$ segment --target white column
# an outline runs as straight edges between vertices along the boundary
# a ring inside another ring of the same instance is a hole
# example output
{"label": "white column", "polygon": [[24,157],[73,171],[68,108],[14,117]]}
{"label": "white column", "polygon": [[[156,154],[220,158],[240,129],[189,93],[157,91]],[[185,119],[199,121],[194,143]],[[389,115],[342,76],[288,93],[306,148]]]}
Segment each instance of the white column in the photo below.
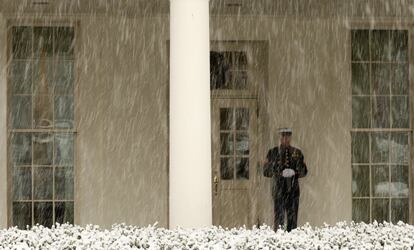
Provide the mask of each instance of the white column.
{"label": "white column", "polygon": [[6,58],[6,23],[3,17],[2,13],[0,13],[0,229],[7,228],[7,162],[7,128],[6,124],[7,118],[7,84],[6,67],[7,63]]}
{"label": "white column", "polygon": [[196,228],[212,225],[211,167],[211,143],[209,59],[209,0],[170,0],[170,147],[169,198],[169,225],[172,230],[178,226],[185,228]]}

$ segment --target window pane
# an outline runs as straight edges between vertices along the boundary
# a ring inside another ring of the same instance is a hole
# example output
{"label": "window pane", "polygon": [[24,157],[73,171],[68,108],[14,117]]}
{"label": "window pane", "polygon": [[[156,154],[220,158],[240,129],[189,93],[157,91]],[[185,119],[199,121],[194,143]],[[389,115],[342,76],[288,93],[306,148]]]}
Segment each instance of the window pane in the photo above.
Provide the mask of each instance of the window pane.
{"label": "window pane", "polygon": [[394,30],[392,31],[391,31],[392,51],[392,60],[395,61],[404,62],[408,61],[408,32],[405,30]]}
{"label": "window pane", "polygon": [[15,94],[31,94],[32,89],[32,65],[30,60],[27,60],[23,61],[15,61],[11,63],[11,73],[12,93]]}
{"label": "window pane", "polygon": [[390,93],[390,64],[384,64],[386,63],[379,64],[376,63],[372,64],[372,94],[377,95],[389,95]]}
{"label": "window pane", "polygon": [[32,192],[32,169],[29,167],[14,167],[13,170],[13,200],[31,200]]}
{"label": "window pane", "polygon": [[36,95],[38,96],[34,96],[34,121],[36,128],[51,128],[53,124],[52,122],[52,118],[53,114],[52,105],[53,99],[47,95]]}
{"label": "window pane", "polygon": [[234,175],[234,165],[233,158],[221,158],[220,161],[220,167],[221,179],[224,180],[229,180],[233,179]]}
{"label": "window pane", "polygon": [[34,36],[34,47],[35,57],[49,57],[53,56],[53,28],[51,27],[35,27],[33,28]]}
{"label": "window pane", "polygon": [[225,73],[228,69],[228,65],[225,64],[224,55],[222,52],[217,52],[211,51],[210,54],[210,88],[213,89],[221,89],[225,88],[224,83],[225,85]]}
{"label": "window pane", "polygon": [[376,220],[376,221],[381,223],[385,221],[389,221],[389,199],[373,199],[372,202],[372,217],[373,215],[372,221]]}
{"label": "window pane", "polygon": [[32,223],[32,211],[31,202],[13,202],[13,224],[14,226],[18,226],[19,229],[24,229],[28,228],[25,226],[27,226],[31,227]]}
{"label": "window pane", "polygon": [[390,195],[389,171],[389,168],[390,167],[381,165],[382,166],[372,166],[371,172],[372,174],[372,195],[375,197],[386,197]]}
{"label": "window pane", "polygon": [[236,175],[237,179],[249,179],[249,158],[237,158],[236,161]]}
{"label": "window pane", "polygon": [[371,145],[372,163],[388,163],[389,161],[389,142],[388,133],[372,133]]}
{"label": "window pane", "polygon": [[34,224],[38,223],[46,227],[51,227],[53,224],[53,207],[52,202],[35,202],[34,205]]}
{"label": "window pane", "polygon": [[74,109],[73,96],[55,96],[55,127],[60,128],[73,128],[74,113]]}
{"label": "window pane", "polygon": [[371,51],[372,61],[390,61],[391,57],[390,40],[389,31],[387,30],[373,30],[371,34],[372,34],[371,42]]}
{"label": "window pane", "polygon": [[51,165],[52,163],[52,150],[53,136],[52,134],[44,133],[38,133],[34,135],[34,159],[33,161],[35,165]]}
{"label": "window pane", "polygon": [[355,95],[366,95],[370,94],[369,70],[369,64],[363,63],[352,63],[352,94]]}
{"label": "window pane", "polygon": [[368,133],[360,132],[352,132],[352,163],[369,163],[369,135]]}
{"label": "window pane", "polygon": [[19,129],[27,129],[31,128],[32,122],[32,100],[31,96],[13,96],[12,99],[11,111],[12,123],[12,128]]}
{"label": "window pane", "polygon": [[57,66],[55,77],[55,94],[69,94],[69,95],[73,94],[74,90],[74,86],[73,61],[69,60],[58,60],[56,68]]}
{"label": "window pane", "polygon": [[230,130],[234,128],[233,123],[234,119],[233,118],[233,109],[231,108],[220,108],[220,129],[223,130]]}
{"label": "window pane", "polygon": [[36,60],[34,63],[33,67],[34,72],[33,79],[34,94],[39,95],[50,95],[50,97],[53,93],[54,73],[55,68],[54,66],[56,62],[51,59],[47,59],[49,60]]}
{"label": "window pane", "polygon": [[246,70],[241,70],[239,71],[233,71],[233,75],[234,87],[236,89],[247,89],[248,78],[248,74]]}
{"label": "window pane", "polygon": [[395,128],[409,128],[409,100],[408,96],[395,96],[391,97],[391,109],[392,127]]}
{"label": "window pane", "polygon": [[70,58],[73,57],[74,43],[74,28],[72,27],[57,27],[55,30],[54,39],[55,37],[55,52],[57,56],[61,56]]}
{"label": "window pane", "polygon": [[370,98],[368,97],[361,97],[356,96],[352,97],[352,124],[353,128],[367,128],[371,127],[370,118],[371,117],[370,112]]}
{"label": "window pane", "polygon": [[397,166],[391,166],[391,196],[396,197],[408,197],[409,193],[408,169],[408,166],[399,165]]}
{"label": "window pane", "polygon": [[370,206],[369,199],[353,199],[352,202],[352,217],[353,221],[358,222],[362,222],[369,223],[370,221]]}
{"label": "window pane", "polygon": [[236,133],[236,154],[241,155],[248,155],[249,153],[249,137],[248,133]]}
{"label": "window pane", "polygon": [[354,197],[369,197],[369,166],[367,165],[365,166],[352,166],[352,193]]}
{"label": "window pane", "polygon": [[397,163],[408,164],[410,153],[409,155],[408,134],[406,133],[391,133],[390,145],[391,151],[391,163]]}
{"label": "window pane", "polygon": [[392,94],[399,95],[408,95],[409,93],[409,81],[408,77],[409,73],[408,64],[395,64],[393,65],[392,66],[392,73],[393,75],[391,88]]}
{"label": "window pane", "polygon": [[55,199],[60,200],[72,200],[73,198],[74,183],[73,174],[73,168],[71,167],[59,167],[55,168]]}
{"label": "window pane", "polygon": [[390,97],[386,96],[378,96],[372,98],[372,104],[373,120],[373,124],[372,124],[374,128],[389,128],[390,126]]}
{"label": "window pane", "polygon": [[53,168],[49,167],[34,167],[33,169],[34,195],[34,199],[37,200],[51,200],[53,197]]}
{"label": "window pane", "polygon": [[31,165],[32,161],[32,147],[31,134],[29,133],[13,133],[12,136],[12,147],[13,163],[16,165]]}
{"label": "window pane", "polygon": [[224,155],[228,155],[233,154],[233,135],[229,133],[222,133],[220,134],[221,148],[221,154]]}
{"label": "window pane", "polygon": [[55,212],[56,222],[61,224],[66,223],[74,224],[74,206],[73,202],[56,202],[55,205]]}
{"label": "window pane", "polygon": [[236,111],[236,129],[239,130],[247,130],[249,127],[249,109],[247,108],[236,108],[235,113]]}
{"label": "window pane", "polygon": [[32,54],[32,27],[20,26],[18,27],[13,27],[12,30],[12,48],[13,58],[18,59],[26,59],[31,58]]}
{"label": "window pane", "polygon": [[351,42],[352,46],[352,60],[355,61],[359,61],[363,60],[364,61],[368,61],[369,59],[369,31],[367,30],[353,30],[352,33],[352,38]]}
{"label": "window pane", "polygon": [[60,133],[56,133],[55,136],[55,159],[54,164],[57,165],[73,165],[74,151],[73,138],[73,134]]}
{"label": "window pane", "polygon": [[409,222],[409,208],[408,199],[392,199],[391,202],[391,221],[394,223],[398,223],[396,222],[401,221],[407,223]]}

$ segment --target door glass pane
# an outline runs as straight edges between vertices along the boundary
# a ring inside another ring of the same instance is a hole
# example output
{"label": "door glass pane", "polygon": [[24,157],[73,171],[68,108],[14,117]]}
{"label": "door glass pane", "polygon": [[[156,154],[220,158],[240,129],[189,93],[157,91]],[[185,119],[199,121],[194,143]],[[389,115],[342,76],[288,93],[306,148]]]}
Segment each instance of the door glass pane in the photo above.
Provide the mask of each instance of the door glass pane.
{"label": "door glass pane", "polygon": [[243,133],[243,132],[241,133],[236,133],[236,154],[241,155],[248,155],[249,153],[249,137],[248,133]]}
{"label": "door glass pane", "polygon": [[372,126],[375,128],[389,128],[390,126],[390,97],[388,96],[379,96],[375,97],[372,97],[372,108],[373,122]]}
{"label": "door glass pane", "polygon": [[220,134],[221,148],[221,155],[229,155],[233,154],[233,134],[227,133],[222,133]]}
{"label": "door glass pane", "polygon": [[55,96],[55,127],[58,128],[73,128],[74,113],[73,96]]}
{"label": "door glass pane", "polygon": [[237,158],[236,161],[236,175],[237,179],[249,179],[249,158]]}
{"label": "door glass pane", "polygon": [[31,200],[32,192],[32,169],[29,167],[14,167],[13,170],[13,200]]}
{"label": "door glass pane", "polygon": [[392,59],[393,61],[404,62],[408,61],[408,32],[405,30],[394,30],[389,34],[391,35],[392,49]]}
{"label": "door glass pane", "polygon": [[13,163],[16,165],[31,165],[32,161],[32,143],[31,134],[29,133],[13,133],[12,136],[12,147]]}
{"label": "door glass pane", "polygon": [[74,28],[72,27],[57,27],[55,30],[54,36],[55,46],[55,54],[58,56],[67,58],[71,58],[73,57],[74,45]]}
{"label": "door glass pane", "polygon": [[249,109],[247,108],[236,108],[235,113],[236,111],[236,129],[239,130],[247,130],[249,127]]}
{"label": "door glass pane", "polygon": [[384,165],[381,165],[377,166],[372,166],[372,195],[375,197],[385,197],[389,196],[390,191],[389,174],[389,167]]}
{"label": "door glass pane", "polygon": [[369,133],[359,132],[352,132],[352,163],[369,163]]}
{"label": "door glass pane", "polygon": [[358,222],[362,222],[369,223],[370,221],[370,203],[369,199],[353,199],[352,202],[352,217],[353,221]]}
{"label": "door glass pane", "polygon": [[13,202],[13,225],[18,226],[19,229],[24,229],[28,228],[25,226],[31,226],[32,224],[32,209],[31,202]]}
{"label": "door glass pane", "polygon": [[229,180],[233,179],[234,175],[234,165],[233,158],[220,158],[220,169],[221,179],[224,180]]}
{"label": "door glass pane", "polygon": [[392,94],[399,95],[408,95],[409,93],[409,78],[408,80],[409,71],[408,64],[394,64],[393,66],[392,64],[393,70],[392,69],[393,76],[391,88]]}
{"label": "door glass pane", "polygon": [[357,165],[359,166],[352,166],[352,193],[354,197],[369,197],[369,167],[367,164],[366,166],[362,165],[363,166]]}
{"label": "door glass pane", "polygon": [[35,165],[51,165],[52,163],[52,151],[53,135],[48,133],[38,133],[34,135],[34,159],[33,161]]}
{"label": "door glass pane", "polygon": [[373,199],[372,202],[372,217],[373,215],[372,221],[376,220],[376,221],[381,223],[385,221],[389,221],[389,199]]}
{"label": "door glass pane", "polygon": [[55,168],[55,199],[62,200],[71,200],[74,198],[73,195],[73,188],[74,190],[73,181],[73,168],[71,167],[59,167]]}
{"label": "door glass pane", "polygon": [[369,30],[353,30],[352,33],[352,40],[351,42],[352,46],[352,61],[368,61],[369,59]]}
{"label": "door glass pane", "polygon": [[12,96],[11,112],[12,124],[12,128],[19,129],[28,129],[32,127],[32,100],[31,96]]}
{"label": "door glass pane", "polygon": [[74,224],[74,206],[73,202],[56,202],[55,205],[55,210],[56,222],[61,224],[66,223]]}
{"label": "door glass pane", "polygon": [[53,28],[51,27],[35,27],[33,28],[34,36],[34,56],[37,57],[52,57],[53,55]]}
{"label": "door glass pane", "polygon": [[372,56],[371,60],[374,61],[390,61],[391,57],[390,36],[389,31],[387,30],[373,30],[371,34],[371,42],[372,40],[371,49],[371,56]]}
{"label": "door glass pane", "polygon": [[32,65],[30,60],[26,60],[22,61],[15,61],[11,63],[11,75],[12,93],[15,94],[31,94],[32,89]]}
{"label": "door glass pane", "polygon": [[53,197],[53,168],[49,167],[35,167],[33,168],[34,199],[37,200],[51,200]]}
{"label": "door glass pane", "polygon": [[53,124],[52,122],[53,110],[52,111],[53,103],[52,105],[53,100],[47,95],[37,95],[39,96],[34,96],[35,105],[34,110],[34,122],[36,127],[39,128],[51,128]]}
{"label": "door glass pane", "polygon": [[409,152],[408,137],[408,133],[391,133],[390,145],[391,151],[391,163],[397,163],[408,164],[409,160],[410,153]]}
{"label": "door glass pane", "polygon": [[238,71],[233,71],[233,80],[234,88],[237,89],[247,89],[248,78],[248,74],[246,70],[240,70]]}
{"label": "door glass pane", "polygon": [[395,128],[409,128],[409,100],[408,96],[395,96],[391,97],[391,115],[392,127]]}
{"label": "door glass pane", "polygon": [[389,95],[390,93],[390,64],[381,64],[373,63],[375,64],[371,64],[372,70],[372,94],[377,95]]}
{"label": "door glass pane", "polygon": [[353,96],[352,99],[352,124],[353,128],[368,128],[371,126],[370,117],[371,117],[370,112],[370,99],[369,97],[365,97]]}
{"label": "door glass pane", "polygon": [[12,27],[12,54],[14,59],[27,59],[31,58],[32,54],[32,27],[22,26],[17,27],[16,26]]}
{"label": "door glass pane", "polygon": [[391,166],[391,196],[396,197],[408,197],[409,193],[408,168],[408,166],[404,165],[398,165],[396,166]]}
{"label": "door glass pane", "polygon": [[233,109],[231,108],[220,108],[220,129],[223,130],[230,130],[234,128],[233,125]]}
{"label": "door glass pane", "polygon": [[35,202],[34,205],[34,224],[39,223],[39,224],[50,228],[53,224],[53,207],[52,202]]}
{"label": "door glass pane", "polygon": [[44,59],[40,59],[42,60],[36,60],[33,65],[34,69],[33,81],[34,89],[34,94],[39,95],[50,95],[50,97],[53,93],[54,73],[55,68],[54,67],[55,63],[56,64],[55,60],[50,59],[46,60]]}
{"label": "door glass pane", "polygon": [[372,159],[371,158],[372,163],[388,163],[389,161],[389,142],[388,133],[372,133],[371,143],[371,147]]}
{"label": "door glass pane", "polygon": [[409,208],[408,199],[392,199],[391,202],[391,221],[394,223],[398,223],[396,222],[401,221],[403,222],[408,223],[409,217]]}
{"label": "door glass pane", "polygon": [[369,95],[370,93],[369,71],[369,64],[365,63],[352,63],[352,94],[355,95]]}
{"label": "door glass pane", "polygon": [[57,133],[55,135],[55,154],[54,152],[55,159],[54,164],[57,165],[73,165],[74,151],[73,138],[73,134]]}
{"label": "door glass pane", "polygon": [[59,60],[57,63],[56,67],[57,67],[56,71],[55,90],[55,94],[73,94],[74,90],[74,82],[73,65],[73,61],[69,60]]}

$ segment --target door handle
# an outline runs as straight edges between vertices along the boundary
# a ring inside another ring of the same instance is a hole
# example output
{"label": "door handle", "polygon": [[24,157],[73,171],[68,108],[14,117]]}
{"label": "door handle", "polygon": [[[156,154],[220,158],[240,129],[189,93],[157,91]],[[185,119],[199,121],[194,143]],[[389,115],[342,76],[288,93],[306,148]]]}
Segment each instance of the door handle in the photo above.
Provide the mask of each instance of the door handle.
{"label": "door handle", "polygon": [[214,194],[217,195],[218,193],[218,177],[216,176],[215,175],[213,180],[214,186]]}

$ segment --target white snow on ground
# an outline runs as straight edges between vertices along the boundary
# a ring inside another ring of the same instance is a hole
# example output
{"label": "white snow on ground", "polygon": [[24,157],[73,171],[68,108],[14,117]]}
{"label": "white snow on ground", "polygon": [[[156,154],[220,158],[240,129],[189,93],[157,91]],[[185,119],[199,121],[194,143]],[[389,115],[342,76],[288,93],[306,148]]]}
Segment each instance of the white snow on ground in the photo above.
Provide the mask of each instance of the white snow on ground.
{"label": "white snow on ground", "polygon": [[29,230],[19,230],[15,228],[0,230],[0,249],[414,249],[414,226],[402,223],[395,224],[385,223],[359,224],[340,222],[333,226],[313,227],[306,225],[289,233],[279,229],[275,234],[270,227],[264,225],[259,228],[249,230],[245,228],[231,229],[226,230],[220,227],[211,227],[194,230],[181,229],[171,230],[156,227],[156,224],[145,227],[128,226],[124,224],[119,224],[112,226],[111,230],[102,230],[99,226],[89,225],[82,227],[65,224],[56,226],[51,229],[40,226],[36,226]]}

